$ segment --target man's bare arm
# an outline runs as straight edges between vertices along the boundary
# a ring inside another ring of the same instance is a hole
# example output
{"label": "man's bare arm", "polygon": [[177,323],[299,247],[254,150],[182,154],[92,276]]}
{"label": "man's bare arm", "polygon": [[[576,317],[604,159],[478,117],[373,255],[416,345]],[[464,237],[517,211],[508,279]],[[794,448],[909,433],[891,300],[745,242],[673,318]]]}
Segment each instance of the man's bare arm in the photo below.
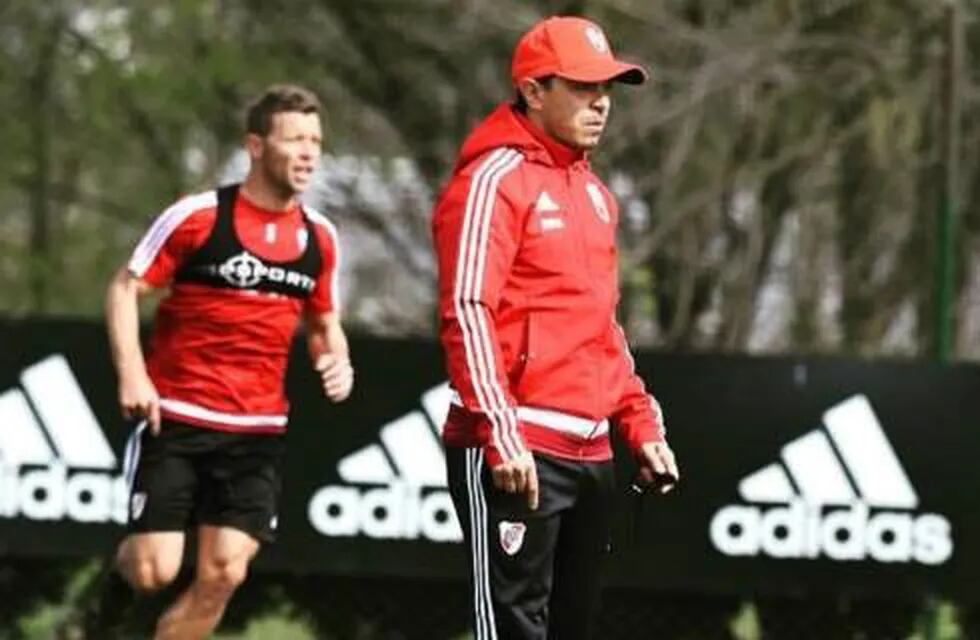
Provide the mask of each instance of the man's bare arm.
{"label": "man's bare arm", "polygon": [[118,399],[123,416],[129,419],[142,417],[146,419],[153,433],[158,433],[160,426],[159,396],[148,374],[139,338],[139,298],[153,290],[149,284],[129,272],[124,266],[116,272],[108,287],[106,298],[106,321],[113,362],[118,376]]}
{"label": "man's bare arm", "polygon": [[313,365],[319,374],[325,396],[333,402],[343,401],[350,395],[353,385],[353,369],[350,362],[348,342],[340,322],[340,316],[335,311],[321,314],[311,313],[307,315],[307,343]]}

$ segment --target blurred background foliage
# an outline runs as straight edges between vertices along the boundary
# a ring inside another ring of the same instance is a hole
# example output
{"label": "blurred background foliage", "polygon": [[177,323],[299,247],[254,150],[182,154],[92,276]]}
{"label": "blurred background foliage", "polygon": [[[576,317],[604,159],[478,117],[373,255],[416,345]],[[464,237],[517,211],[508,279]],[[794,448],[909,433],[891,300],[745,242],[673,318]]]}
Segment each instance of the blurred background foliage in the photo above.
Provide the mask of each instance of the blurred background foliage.
{"label": "blurred background foliage", "polygon": [[[498,102],[508,98],[508,55],[519,34],[542,15],[579,12],[603,22],[620,54],[649,65],[655,82],[638,90],[618,88],[608,138],[592,160],[622,198],[622,318],[634,343],[673,349],[926,356],[934,330],[936,226],[943,159],[946,5],[926,0],[613,0],[530,2],[518,0],[203,1],[9,0],[0,7],[0,134],[5,143],[0,163],[0,312],[99,314],[104,283],[157,213],[177,197],[243,175],[241,114],[249,98],[273,81],[292,80],[314,87],[327,105],[327,156],[309,201],[339,224],[348,258],[344,284],[350,326],[372,334],[433,334],[434,268],[428,240],[428,211],[467,130]],[[962,97],[954,150],[962,172],[953,194],[963,220],[956,241],[955,356],[980,357],[980,259],[977,254],[980,156],[977,73],[969,63],[980,42],[972,1],[962,8],[966,63],[953,79]]]}

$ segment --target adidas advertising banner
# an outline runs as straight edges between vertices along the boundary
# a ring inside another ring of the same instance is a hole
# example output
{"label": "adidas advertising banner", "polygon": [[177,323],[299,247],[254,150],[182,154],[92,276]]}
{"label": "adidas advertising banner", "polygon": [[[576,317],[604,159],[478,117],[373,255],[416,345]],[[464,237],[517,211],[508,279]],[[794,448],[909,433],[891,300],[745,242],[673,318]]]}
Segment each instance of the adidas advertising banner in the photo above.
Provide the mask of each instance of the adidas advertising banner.
{"label": "adidas advertising banner", "polygon": [[630,567],[657,567],[657,576],[670,576],[671,586],[784,594],[827,593],[916,595],[942,593],[977,598],[976,582],[980,575],[980,505],[972,489],[980,479],[976,458],[980,448],[980,405],[974,399],[980,386],[980,368],[973,366],[944,367],[922,363],[878,363],[829,359],[813,359],[686,356],[639,357],[637,367],[659,397],[667,415],[668,435],[682,465],[683,484],[673,497],[639,505],[625,551],[614,558],[619,579],[644,583],[643,575]]}
{"label": "adidas advertising banner", "polygon": [[[621,455],[609,583],[662,590],[772,593],[842,593],[906,596],[937,593],[972,598],[980,575],[980,511],[973,487],[980,486],[980,403],[971,402],[980,386],[980,367],[816,359],[639,355],[636,366],[665,409],[670,439],[682,466],[683,484],[666,498],[637,497],[626,488],[634,471],[628,455]],[[278,543],[262,551],[258,567],[343,574],[461,579],[465,568],[460,529],[449,497],[439,433],[450,397],[438,346],[425,341],[352,340],[358,374],[355,392],[349,401],[336,407],[322,400],[302,349],[297,347],[287,383],[292,402]],[[129,505],[124,428],[115,404],[115,383],[102,326],[94,322],[0,321],[0,543],[7,554],[83,555],[107,552],[121,536]]]}

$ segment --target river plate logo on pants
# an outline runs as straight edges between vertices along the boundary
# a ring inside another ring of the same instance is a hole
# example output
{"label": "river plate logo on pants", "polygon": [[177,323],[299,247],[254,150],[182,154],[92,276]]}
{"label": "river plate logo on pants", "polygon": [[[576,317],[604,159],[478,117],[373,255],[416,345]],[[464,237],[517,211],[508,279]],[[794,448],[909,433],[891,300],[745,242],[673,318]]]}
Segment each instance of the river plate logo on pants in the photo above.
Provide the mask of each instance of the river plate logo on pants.
{"label": "river plate logo on pants", "polygon": [[801,436],[783,447],[780,460],[751,474],[739,482],[739,494],[746,504],[730,504],[718,510],[711,521],[709,535],[715,549],[728,556],[767,556],[775,558],[815,559],[822,557],[835,561],[863,561],[940,565],[951,559],[954,549],[950,520],[939,514],[921,512],[917,494],[865,396],[857,394],[824,412],[824,427]]}

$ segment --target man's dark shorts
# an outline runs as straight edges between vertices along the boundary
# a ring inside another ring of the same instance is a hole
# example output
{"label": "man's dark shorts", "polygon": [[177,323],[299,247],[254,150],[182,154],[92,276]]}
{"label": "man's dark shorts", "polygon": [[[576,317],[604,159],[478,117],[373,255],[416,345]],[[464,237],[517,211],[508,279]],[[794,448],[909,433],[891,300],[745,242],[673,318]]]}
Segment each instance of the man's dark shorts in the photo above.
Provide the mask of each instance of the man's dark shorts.
{"label": "man's dark shorts", "polygon": [[280,467],[284,449],[284,437],[275,435],[229,433],[163,420],[159,436],[154,436],[145,428],[139,436],[139,450],[132,455],[137,460],[129,507],[129,530],[136,533],[186,530],[201,525],[227,526],[240,530],[261,541],[272,542],[275,538],[281,483]]}

